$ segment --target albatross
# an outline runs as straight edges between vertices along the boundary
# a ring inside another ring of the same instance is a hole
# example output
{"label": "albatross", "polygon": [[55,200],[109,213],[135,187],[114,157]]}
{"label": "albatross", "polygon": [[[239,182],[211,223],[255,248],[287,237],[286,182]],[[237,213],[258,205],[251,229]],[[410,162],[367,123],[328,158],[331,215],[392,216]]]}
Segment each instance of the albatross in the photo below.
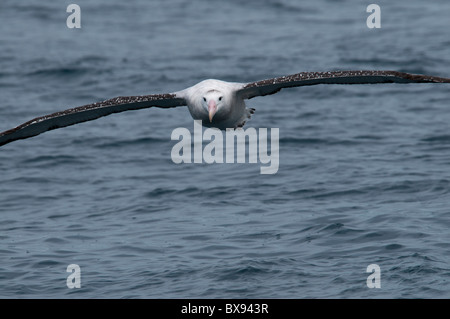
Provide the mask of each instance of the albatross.
{"label": "albatross", "polygon": [[0,133],[0,146],[17,140],[29,138],[51,130],[93,120],[110,114],[153,107],[168,108],[187,106],[193,120],[201,120],[203,125],[207,127],[215,127],[223,130],[229,128],[239,128],[244,126],[255,110],[246,107],[245,100],[260,96],[264,96],[276,93],[284,88],[324,84],[368,84],[391,83],[450,83],[450,78],[407,73],[395,71],[376,71],[364,70],[357,71],[305,72],[247,83],[228,82],[211,79],[205,80],[183,90],[172,93],[135,96],[122,96],[95,103],[77,107],[35,118],[16,127]]}

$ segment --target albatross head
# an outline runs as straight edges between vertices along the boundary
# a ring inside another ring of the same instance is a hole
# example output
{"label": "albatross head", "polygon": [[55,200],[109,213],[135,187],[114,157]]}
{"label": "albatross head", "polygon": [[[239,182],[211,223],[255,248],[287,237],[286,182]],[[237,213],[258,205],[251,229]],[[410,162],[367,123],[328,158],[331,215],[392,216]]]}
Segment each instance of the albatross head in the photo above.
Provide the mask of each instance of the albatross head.
{"label": "albatross head", "polygon": [[221,92],[217,90],[213,89],[206,92],[202,97],[202,105],[205,110],[209,115],[209,121],[212,122],[214,115],[218,112],[216,111],[220,110],[223,105],[224,101],[224,94]]}

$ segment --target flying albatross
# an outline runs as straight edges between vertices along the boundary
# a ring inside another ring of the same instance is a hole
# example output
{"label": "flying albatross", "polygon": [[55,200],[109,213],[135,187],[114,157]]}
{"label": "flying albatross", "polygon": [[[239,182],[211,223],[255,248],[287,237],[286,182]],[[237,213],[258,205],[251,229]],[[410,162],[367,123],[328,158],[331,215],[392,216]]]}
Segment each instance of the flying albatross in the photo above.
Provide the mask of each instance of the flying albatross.
{"label": "flying albatross", "polygon": [[192,117],[196,120],[201,120],[204,126],[222,129],[242,127],[255,111],[251,108],[246,108],[244,99],[273,94],[284,88],[322,84],[366,84],[389,83],[450,83],[450,78],[405,73],[394,71],[333,71],[331,72],[305,72],[248,83],[239,83],[208,79],[186,89],[172,93],[118,97],[91,104],[73,108],[43,116],[33,119],[12,129],[0,133],[0,146],[18,140],[35,136],[47,131],[92,120],[115,113],[152,107],[167,108],[182,106],[187,106]]}

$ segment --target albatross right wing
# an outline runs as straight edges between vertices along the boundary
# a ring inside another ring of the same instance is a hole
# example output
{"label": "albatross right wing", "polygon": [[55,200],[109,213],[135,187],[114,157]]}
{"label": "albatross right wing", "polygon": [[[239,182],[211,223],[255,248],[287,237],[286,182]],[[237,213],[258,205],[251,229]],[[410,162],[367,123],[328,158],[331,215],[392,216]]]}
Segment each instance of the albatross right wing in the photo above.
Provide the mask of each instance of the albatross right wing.
{"label": "albatross right wing", "polygon": [[236,92],[244,99],[250,99],[257,96],[263,96],[276,93],[283,88],[324,84],[365,84],[388,83],[450,83],[450,78],[445,78],[433,76],[412,74],[408,73],[393,71],[333,71],[329,72],[303,72],[291,75],[248,83]]}
{"label": "albatross right wing", "polygon": [[92,120],[115,113],[152,107],[169,108],[186,105],[185,99],[177,96],[176,94],[157,94],[151,95],[120,97],[110,99],[100,102],[73,108],[36,118],[7,131],[0,133],[0,146],[20,139],[24,139],[38,135],[47,131],[72,125]]}

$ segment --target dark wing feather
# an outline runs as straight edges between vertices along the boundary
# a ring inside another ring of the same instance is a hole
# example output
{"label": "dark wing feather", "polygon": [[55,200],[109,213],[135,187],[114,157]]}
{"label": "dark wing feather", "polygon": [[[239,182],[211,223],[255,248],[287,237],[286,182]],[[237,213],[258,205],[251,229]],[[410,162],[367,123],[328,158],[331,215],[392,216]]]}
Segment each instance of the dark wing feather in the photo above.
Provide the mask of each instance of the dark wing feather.
{"label": "dark wing feather", "polygon": [[245,85],[237,92],[243,98],[248,99],[258,96],[274,94],[283,88],[322,84],[365,84],[388,83],[450,83],[450,79],[435,76],[419,75],[393,71],[334,71],[330,72],[303,72],[291,75],[285,76],[249,83]]}
{"label": "dark wing feather", "polygon": [[169,108],[186,105],[186,101],[182,98],[176,97],[176,94],[158,94],[154,95],[135,96],[123,97],[118,97],[100,102],[73,108],[36,118],[7,131],[0,133],[0,146],[1,146],[16,140],[32,137],[47,131],[72,125],[92,120],[115,113],[152,107]]}

